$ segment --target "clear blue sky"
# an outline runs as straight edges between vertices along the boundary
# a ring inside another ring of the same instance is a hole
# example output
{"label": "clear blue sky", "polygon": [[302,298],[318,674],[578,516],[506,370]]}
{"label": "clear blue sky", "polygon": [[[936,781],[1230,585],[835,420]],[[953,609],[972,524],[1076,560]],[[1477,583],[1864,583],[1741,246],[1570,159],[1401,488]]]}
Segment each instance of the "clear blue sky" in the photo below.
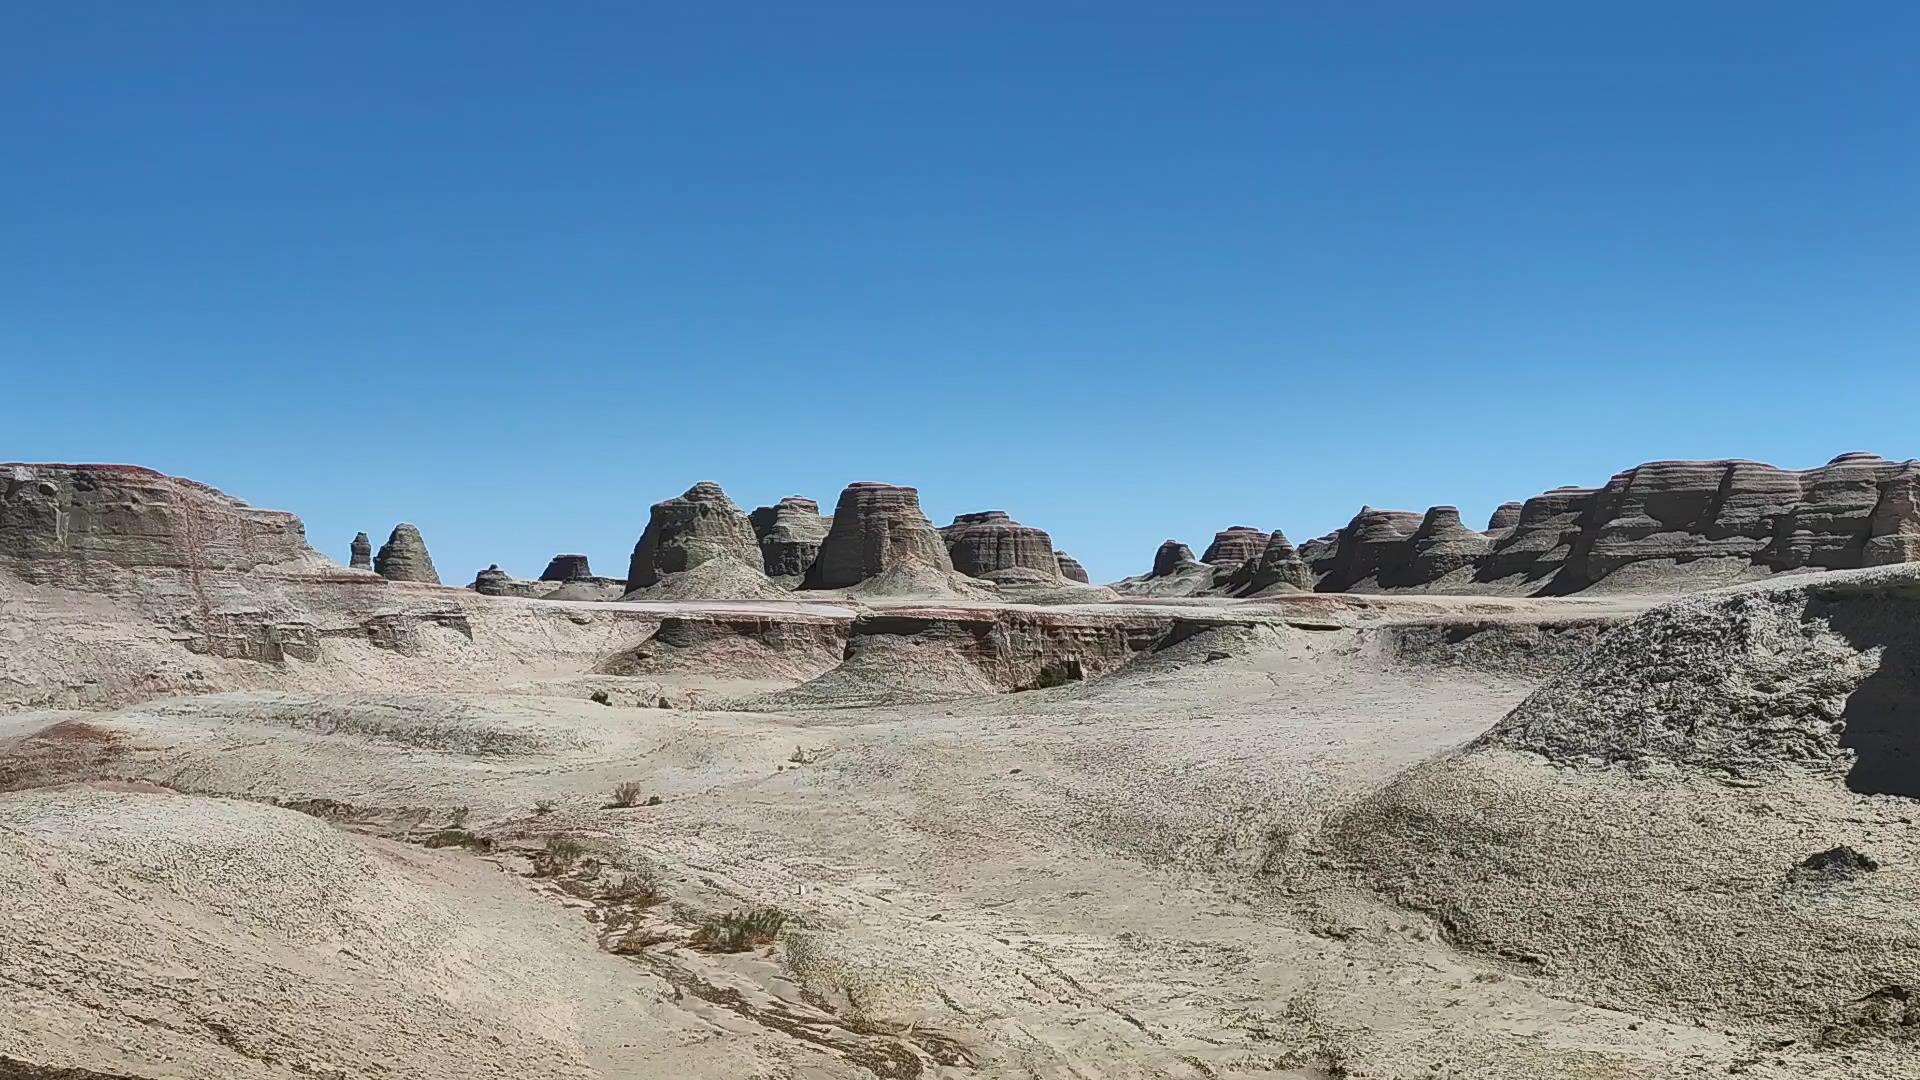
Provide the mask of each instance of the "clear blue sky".
{"label": "clear blue sky", "polygon": [[587,551],[602,572],[619,573],[653,502],[712,478],[746,508],[794,492],[830,501],[852,479],[915,484],[933,518],[992,507],[1048,529],[1102,581],[1144,570],[1157,543],[1243,522],[1307,538],[1339,526],[1359,507],[1455,503],[1476,523],[1497,503],[1662,457],[1743,456],[1801,468],[1853,449],[1920,457],[1920,8],[1908,3],[1332,4],[149,4],[0,2],[0,459],[127,461],[189,476],[305,518],[313,544],[342,561],[351,533],[416,521],[449,583],[493,562],[530,576],[556,551]]}

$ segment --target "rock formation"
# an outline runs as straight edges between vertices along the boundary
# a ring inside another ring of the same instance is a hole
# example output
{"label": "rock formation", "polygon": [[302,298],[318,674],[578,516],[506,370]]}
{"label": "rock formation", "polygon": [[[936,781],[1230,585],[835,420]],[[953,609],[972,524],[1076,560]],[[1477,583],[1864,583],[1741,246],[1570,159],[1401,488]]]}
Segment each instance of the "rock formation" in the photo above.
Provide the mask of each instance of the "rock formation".
{"label": "rock formation", "polygon": [[799,579],[804,577],[816,560],[832,519],[821,517],[815,500],[789,495],[773,506],[757,508],[749,518],[757,536],[764,571],[768,577],[778,579]]}
{"label": "rock formation", "polygon": [[957,515],[952,524],[942,530],[954,570],[972,577],[1003,582],[1057,582],[1063,577],[1054,552],[1051,538],[1044,530],[1020,525],[1001,510]]}
{"label": "rock formation", "polygon": [[1465,528],[1456,507],[1437,506],[1429,509],[1408,543],[1405,564],[1390,568],[1384,576],[1389,584],[1422,585],[1434,583],[1458,571],[1474,568],[1491,549],[1491,542],[1485,535]]}
{"label": "rock formation", "polygon": [[1164,577],[1172,575],[1182,568],[1197,562],[1190,547],[1183,543],[1170,539],[1163,542],[1156,551],[1149,577]]}
{"label": "rock formation", "polygon": [[1516,523],[1497,541],[1477,571],[1476,578],[1485,581],[1513,578],[1526,588],[1548,582],[1570,558],[1581,533],[1581,522],[1598,491],[1589,488],[1561,487],[1526,500]]}
{"label": "rock formation", "polygon": [[355,569],[372,570],[371,558],[372,548],[368,534],[363,531],[356,534],[350,545],[350,567]]}
{"label": "rock formation", "polygon": [[531,595],[529,583],[519,581],[502,571],[496,563],[478,573],[471,587],[474,591],[485,595],[502,596],[518,596]]}
{"label": "rock formation", "polygon": [[1409,542],[1424,520],[1423,515],[1404,511],[1380,510],[1365,506],[1338,533],[1324,573],[1315,587],[1320,591],[1347,591],[1351,589],[1378,586],[1383,570],[1390,573],[1407,564],[1412,556]]}
{"label": "rock formation", "polygon": [[1259,558],[1244,563],[1234,571],[1228,583],[1227,591],[1234,596],[1244,596],[1273,591],[1312,590],[1314,575],[1298,551],[1281,530],[1276,529],[1271,533]]}
{"label": "rock formation", "polygon": [[1502,504],[1492,512],[1487,529],[1487,535],[1503,535],[1518,524],[1523,507],[1523,502],[1511,501]]}
{"label": "rock formation", "polygon": [[567,582],[593,578],[588,557],[580,554],[561,554],[553,557],[538,580],[546,582]]}
{"label": "rock formation", "polygon": [[1219,573],[1229,574],[1243,563],[1259,560],[1269,540],[1269,534],[1252,527],[1236,525],[1217,533],[1199,561],[1212,565]]}
{"label": "rock formation", "polygon": [[850,485],[840,494],[831,525],[805,581],[806,589],[848,588],[884,575],[951,575],[953,568],[942,537],[921,511],[917,489],[864,481]]}
{"label": "rock formation", "polygon": [[1061,575],[1068,580],[1080,583],[1089,583],[1090,579],[1086,570],[1073,558],[1064,551],[1056,550],[1054,554],[1056,564]]}
{"label": "rock formation", "polygon": [[396,581],[440,584],[440,580],[420,532],[411,523],[401,523],[394,528],[389,538],[374,557],[374,569],[380,576]]}
{"label": "rock formation", "polygon": [[699,482],[678,497],[653,504],[649,522],[632,554],[627,581],[628,590],[654,587],[670,576],[686,573],[718,559],[750,569],[754,575],[762,577],[760,548],[750,521],[716,483]]}
{"label": "rock formation", "polygon": [[1869,538],[1863,553],[1866,566],[1920,561],[1920,467],[1909,463],[1882,486],[1880,499],[1869,522]]}
{"label": "rock formation", "polygon": [[56,580],[97,570],[157,568],[242,571],[265,565],[318,559],[307,546],[301,521],[288,513],[255,509],[210,487],[136,466],[0,463],[0,561],[32,580]]}

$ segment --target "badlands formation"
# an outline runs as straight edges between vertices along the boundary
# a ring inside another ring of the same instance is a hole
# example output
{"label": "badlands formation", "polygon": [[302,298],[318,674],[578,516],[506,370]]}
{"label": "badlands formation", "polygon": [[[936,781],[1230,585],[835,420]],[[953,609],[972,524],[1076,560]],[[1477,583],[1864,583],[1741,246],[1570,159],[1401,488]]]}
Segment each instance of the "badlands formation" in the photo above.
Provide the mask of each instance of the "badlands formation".
{"label": "badlands formation", "polygon": [[125,465],[0,464],[0,1076],[53,1080],[160,1078],[1369,1078],[1920,1077],[1920,729],[1920,464],[1850,454],[1798,473],[1747,462],[1660,462],[1502,506],[1479,532],[1452,508],[1360,511],[1336,533],[1295,543],[1273,521],[1224,528],[1200,549],[1168,539],[1141,576],[1091,585],[1066,539],[992,509],[933,524],[912,487],[852,483],[831,508],[799,495],[747,512],[709,482],[636,513],[625,576],[597,577],[584,555],[559,553],[535,579],[488,567],[466,589],[443,584],[418,528],[353,537],[345,567],[316,552],[293,515],[249,507],[203,484]]}

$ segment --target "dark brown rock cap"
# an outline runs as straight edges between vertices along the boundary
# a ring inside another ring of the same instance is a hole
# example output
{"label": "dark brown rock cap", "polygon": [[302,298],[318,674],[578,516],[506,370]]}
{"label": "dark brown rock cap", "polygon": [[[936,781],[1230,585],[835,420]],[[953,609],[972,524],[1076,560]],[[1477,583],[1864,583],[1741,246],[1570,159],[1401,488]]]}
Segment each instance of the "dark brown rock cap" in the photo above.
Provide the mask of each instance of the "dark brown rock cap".
{"label": "dark brown rock cap", "polygon": [[539,580],[553,582],[568,582],[592,578],[592,574],[588,557],[582,554],[561,554],[554,556],[540,576]]}
{"label": "dark brown rock cap", "polygon": [[395,527],[386,542],[375,556],[373,565],[376,573],[391,580],[398,581],[440,584],[440,580],[419,530],[412,524],[403,522]]}

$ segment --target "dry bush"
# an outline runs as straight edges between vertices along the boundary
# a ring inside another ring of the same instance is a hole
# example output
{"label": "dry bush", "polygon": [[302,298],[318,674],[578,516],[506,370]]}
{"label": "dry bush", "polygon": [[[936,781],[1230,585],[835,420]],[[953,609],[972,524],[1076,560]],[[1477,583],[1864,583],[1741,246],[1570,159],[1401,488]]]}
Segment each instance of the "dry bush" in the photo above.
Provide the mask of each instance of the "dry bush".
{"label": "dry bush", "polygon": [[612,793],[612,800],[608,806],[615,808],[628,808],[634,806],[639,800],[642,788],[638,782],[632,781],[626,781],[615,786]]}
{"label": "dry bush", "polygon": [[777,907],[768,906],[706,917],[690,941],[695,947],[712,952],[739,952],[774,942],[781,928],[790,920],[789,914]]}

